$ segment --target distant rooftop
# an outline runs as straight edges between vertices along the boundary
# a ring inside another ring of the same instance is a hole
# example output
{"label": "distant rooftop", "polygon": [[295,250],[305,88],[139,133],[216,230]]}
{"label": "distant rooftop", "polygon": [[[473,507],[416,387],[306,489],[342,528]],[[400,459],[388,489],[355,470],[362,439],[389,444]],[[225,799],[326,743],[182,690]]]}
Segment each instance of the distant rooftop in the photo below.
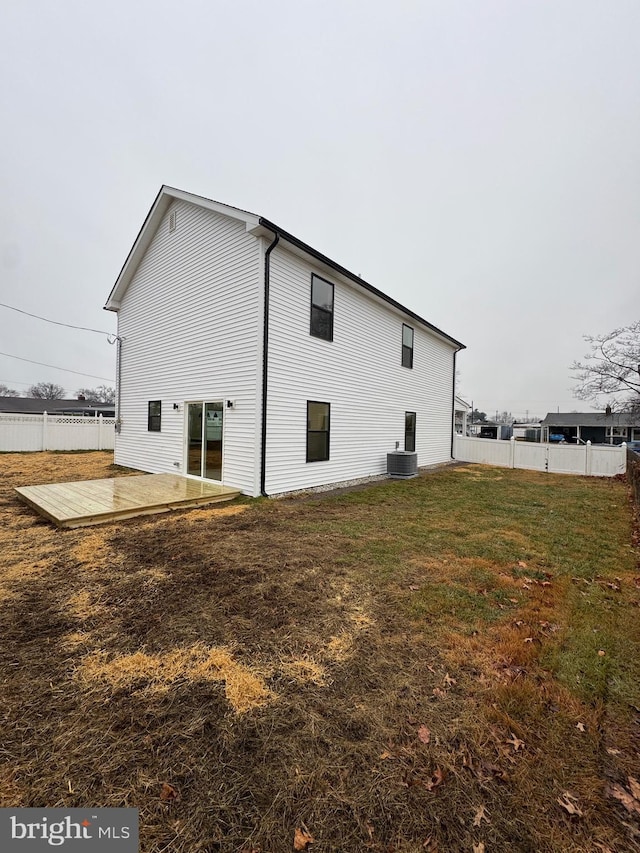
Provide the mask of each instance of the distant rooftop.
{"label": "distant rooftop", "polygon": [[640,427],[640,413],[614,412],[608,414],[601,412],[573,413],[548,413],[541,424],[545,426],[570,427],[575,426],[603,426]]}
{"label": "distant rooftop", "polygon": [[93,403],[75,398],[69,399],[56,399],[52,400],[37,398],[11,397],[0,397],[0,413],[29,414],[56,413],[63,411],[75,411],[82,413],[88,410],[98,411],[114,411],[114,404]]}

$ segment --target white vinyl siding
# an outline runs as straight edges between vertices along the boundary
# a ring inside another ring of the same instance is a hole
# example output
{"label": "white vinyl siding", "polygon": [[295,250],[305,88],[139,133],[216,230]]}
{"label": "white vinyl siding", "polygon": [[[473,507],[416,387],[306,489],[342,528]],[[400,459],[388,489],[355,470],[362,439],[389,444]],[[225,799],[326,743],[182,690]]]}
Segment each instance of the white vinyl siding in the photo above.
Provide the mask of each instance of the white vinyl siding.
{"label": "white vinyl siding", "polygon": [[[266,491],[273,494],[357,478],[386,472],[386,453],[404,445],[406,411],[416,412],[416,448],[419,466],[443,462],[451,459],[453,376],[453,345],[445,343],[418,322],[352,285],[278,246],[271,255]],[[312,271],[334,283],[333,341],[326,341],[309,335],[309,296]],[[306,463],[306,421],[308,400],[327,401],[331,407],[331,446],[329,461]],[[414,331],[412,371],[401,366],[402,323],[410,324]]]}
{"label": "white vinyl siding", "polygon": [[[184,473],[185,401],[234,400],[234,407],[224,411],[223,482],[255,495],[258,478],[256,443],[259,432],[257,396],[260,386],[262,318],[261,241],[246,233],[245,223],[177,199],[169,207],[125,294],[118,315],[118,331],[122,338],[121,431],[116,440],[115,463],[154,473],[169,472]],[[146,426],[149,400],[162,400],[162,432],[149,433]],[[169,218],[175,212],[175,230],[169,231]]]}

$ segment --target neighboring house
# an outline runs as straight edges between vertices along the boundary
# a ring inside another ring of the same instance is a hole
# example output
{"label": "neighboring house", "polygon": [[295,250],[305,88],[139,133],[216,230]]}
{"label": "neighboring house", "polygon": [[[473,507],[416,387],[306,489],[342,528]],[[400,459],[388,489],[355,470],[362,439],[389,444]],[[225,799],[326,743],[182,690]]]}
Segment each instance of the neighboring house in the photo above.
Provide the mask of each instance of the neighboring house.
{"label": "neighboring house", "polygon": [[592,412],[590,413],[548,413],[541,423],[543,442],[565,441],[569,443],[585,443],[590,440],[592,444],[618,444],[632,440],[640,440],[640,413]]}
{"label": "neighboring house", "polygon": [[175,472],[222,482],[254,496],[315,487],[385,473],[387,453],[397,448],[417,451],[419,466],[451,460],[454,419],[455,355],[464,345],[272,222],[254,214],[163,185],[104,306],[118,314],[119,368],[115,462],[149,472]]}
{"label": "neighboring house", "polygon": [[454,401],[454,418],[455,432],[466,436],[468,433],[467,421],[470,410],[470,405],[457,395]]}
{"label": "neighboring house", "polygon": [[53,399],[10,397],[0,397],[0,413],[15,414],[43,414],[46,410],[47,414],[90,416],[96,416],[101,414],[105,417],[115,417],[114,405],[88,403],[78,399]]}

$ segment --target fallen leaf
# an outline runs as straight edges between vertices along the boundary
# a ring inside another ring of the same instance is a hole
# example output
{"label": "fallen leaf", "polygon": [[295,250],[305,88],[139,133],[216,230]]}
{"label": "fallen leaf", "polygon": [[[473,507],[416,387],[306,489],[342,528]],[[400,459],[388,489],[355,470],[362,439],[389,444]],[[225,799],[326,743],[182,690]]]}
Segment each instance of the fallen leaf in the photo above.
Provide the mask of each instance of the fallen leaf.
{"label": "fallen leaf", "polygon": [[614,784],[608,787],[607,791],[610,795],[619,800],[630,813],[636,812],[635,813],[640,814],[640,802],[620,785]]}
{"label": "fallen leaf", "polygon": [[410,585],[409,588],[409,590],[413,591],[417,591],[421,588],[419,586],[415,585]]}
{"label": "fallen leaf", "polygon": [[484,842],[480,842],[477,844],[473,843],[473,853],[485,853],[485,846]]}
{"label": "fallen leaf", "polygon": [[518,567],[523,568],[527,568],[527,563],[523,561],[518,561]]}
{"label": "fallen leaf", "polygon": [[315,841],[314,837],[306,831],[300,828],[296,828],[294,834],[294,850],[299,851],[305,851],[308,845]]}
{"label": "fallen leaf", "polygon": [[512,603],[516,604],[518,603],[518,599],[514,598],[509,598],[509,601]]}
{"label": "fallen leaf", "polygon": [[548,587],[552,585],[551,582],[548,581],[544,581],[539,584],[543,587]]}
{"label": "fallen leaf", "polygon": [[457,683],[456,679],[452,678],[447,672],[444,679],[445,684],[448,686],[452,686],[457,684]]}
{"label": "fallen leaf", "polygon": [[168,783],[163,782],[161,787],[160,794],[160,800],[163,802],[180,801],[180,795],[178,790]]}
{"label": "fallen leaf", "polygon": [[511,733],[511,738],[507,742],[512,745],[516,753],[520,749],[525,746],[525,742],[517,738],[514,733]]}
{"label": "fallen leaf", "polygon": [[475,774],[482,778],[482,773],[488,774],[496,778],[501,781],[508,781],[509,777],[506,771],[494,764],[483,761],[481,764],[481,772]]}
{"label": "fallen leaf", "polygon": [[620,755],[621,751],[615,748],[607,748],[607,753],[611,755]]}
{"label": "fallen leaf", "polygon": [[486,809],[484,805],[480,805],[476,810],[473,822],[473,826],[476,828],[480,827],[483,820],[490,823]]}
{"label": "fallen leaf", "polygon": [[585,732],[586,730],[585,726],[584,725],[581,721],[576,724],[576,728],[581,732]]}
{"label": "fallen leaf", "polygon": [[430,791],[436,788],[441,785],[444,780],[444,775],[442,770],[438,766],[428,782],[425,782],[425,787]]}
{"label": "fallen leaf", "polygon": [[430,741],[431,734],[429,729],[423,724],[418,730],[418,737],[421,742],[427,745]]}
{"label": "fallen leaf", "polygon": [[528,637],[524,639],[525,644],[526,643],[532,643],[534,642],[534,638],[532,637]]}
{"label": "fallen leaf", "polygon": [[640,800],[640,783],[633,777],[629,776],[628,779],[629,784],[632,795],[638,800]]}
{"label": "fallen leaf", "polygon": [[598,652],[598,656],[600,656],[602,657],[606,655],[606,653],[604,650],[600,649]]}
{"label": "fallen leaf", "polygon": [[442,699],[442,698],[446,698],[447,695],[446,692],[437,687],[433,689],[432,693],[434,697]]}
{"label": "fallen leaf", "polygon": [[581,817],[583,814],[582,810],[571,802],[571,800],[576,800],[576,798],[568,792],[564,792],[562,798],[558,797],[557,802],[571,815],[575,815]]}
{"label": "fallen leaf", "polygon": [[385,760],[393,757],[392,754],[388,751],[386,750],[379,756],[380,760]]}

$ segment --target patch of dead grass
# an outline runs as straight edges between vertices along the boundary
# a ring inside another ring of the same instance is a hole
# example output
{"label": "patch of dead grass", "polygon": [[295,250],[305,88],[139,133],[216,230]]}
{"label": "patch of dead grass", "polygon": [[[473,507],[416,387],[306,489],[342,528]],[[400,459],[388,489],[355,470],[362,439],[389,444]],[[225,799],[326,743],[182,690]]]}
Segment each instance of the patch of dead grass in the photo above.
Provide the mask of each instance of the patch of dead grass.
{"label": "patch of dead grass", "polygon": [[229,506],[222,505],[198,509],[186,513],[185,517],[187,522],[192,525],[196,525],[205,520],[220,518],[224,518],[236,516],[241,514],[249,508],[249,504],[234,504]]}
{"label": "patch of dead grass", "polygon": [[87,590],[79,590],[67,599],[67,609],[75,618],[81,621],[85,621],[101,615],[105,612],[105,608],[100,602],[96,600],[93,594]]}
{"label": "patch of dead grass", "polygon": [[113,689],[129,688],[142,682],[146,688],[163,689],[181,682],[194,682],[201,681],[224,682],[225,695],[230,704],[238,714],[266,704],[273,697],[262,678],[248,667],[239,663],[227,648],[208,648],[200,644],[195,644],[189,648],[170,650],[161,655],[149,655],[141,651],[126,655],[112,656],[102,651],[93,652],[83,657],[76,671],[77,678],[85,686],[97,681],[106,682]]}

